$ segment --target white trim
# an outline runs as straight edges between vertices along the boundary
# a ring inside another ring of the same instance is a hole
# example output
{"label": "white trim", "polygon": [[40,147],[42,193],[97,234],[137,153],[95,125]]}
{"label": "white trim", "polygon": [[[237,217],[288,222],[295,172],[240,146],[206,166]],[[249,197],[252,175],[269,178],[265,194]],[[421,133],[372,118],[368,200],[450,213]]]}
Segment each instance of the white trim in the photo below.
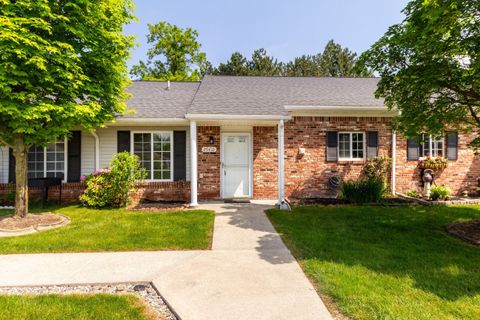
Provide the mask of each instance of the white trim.
{"label": "white trim", "polygon": [[[63,150],[64,158],[63,163],[64,165],[62,182],[65,183],[68,181],[68,140],[66,137],[63,139],[64,147],[64,152]],[[43,178],[47,178],[47,150],[48,146],[44,147],[43,148]],[[54,161],[55,166],[54,173],[58,172],[62,172],[61,171],[57,171],[56,168],[57,160]],[[49,144],[57,144],[57,142],[62,139],[59,139],[54,142],[48,143]],[[28,165],[28,158],[27,160],[27,167]],[[36,169],[35,172],[37,172]]]}
{"label": "white trim", "polygon": [[396,147],[397,149],[396,140],[396,130],[394,129],[392,129],[392,161],[391,180],[391,191],[394,196],[396,193]]}
{"label": "white trim", "polygon": [[[338,161],[365,161],[366,157],[366,133],[362,131],[339,131],[341,132],[337,132],[337,139],[338,143],[337,147]],[[363,138],[363,157],[361,158],[354,158],[352,157],[353,153],[353,143],[352,134],[362,134]],[[340,157],[340,134],[349,134],[350,138],[349,137],[350,151],[350,157]]]}
{"label": "white trim", "polygon": [[224,162],[225,164],[224,137],[225,135],[248,136],[249,138],[249,180],[249,194],[243,197],[253,198],[253,134],[250,132],[228,131],[224,131],[226,132],[221,132],[220,137],[220,157],[221,161],[220,168],[220,184],[221,182],[220,191],[220,195],[223,200],[225,198],[224,193],[224,187],[225,189],[224,180]]}
{"label": "white trim", "polygon": [[191,201],[190,206],[194,207],[198,205],[198,195],[197,188],[198,184],[197,179],[198,172],[197,161],[198,154],[197,149],[198,148],[197,143],[197,125],[195,121],[190,121],[190,147],[191,157],[190,161],[191,167],[190,173],[191,187]]}
{"label": "white trim", "polygon": [[[151,156],[151,160],[150,169],[151,179],[146,179],[143,181],[154,182],[170,182],[174,181],[174,151],[173,131],[168,131],[146,130],[139,131],[131,131],[130,134],[131,135],[130,140],[130,145],[131,143],[130,150],[131,154],[134,154],[134,134],[150,134],[150,144],[151,148],[150,152]],[[167,132],[170,136],[170,179],[154,179],[154,143],[153,138],[154,134],[163,134]]]}
{"label": "white trim", "polygon": [[197,120],[273,120],[289,120],[293,117],[289,116],[279,115],[240,115],[218,114],[187,114],[184,116],[188,119]]}
{"label": "white trim", "polygon": [[116,126],[139,125],[170,125],[168,126],[177,125],[188,125],[189,123],[188,119],[182,118],[117,118],[116,120],[108,123],[107,126]]}
{"label": "white trim", "polygon": [[284,145],[284,123],[281,119],[278,124],[278,204],[280,209],[288,209],[288,205],[285,202],[285,184],[284,161],[285,154]]}
{"label": "white trim", "polygon": [[392,117],[397,115],[400,113],[396,110],[391,110],[386,107],[382,106],[300,106],[293,105],[289,106],[285,106],[285,109],[290,112],[291,115],[296,116],[346,116],[369,117]]}

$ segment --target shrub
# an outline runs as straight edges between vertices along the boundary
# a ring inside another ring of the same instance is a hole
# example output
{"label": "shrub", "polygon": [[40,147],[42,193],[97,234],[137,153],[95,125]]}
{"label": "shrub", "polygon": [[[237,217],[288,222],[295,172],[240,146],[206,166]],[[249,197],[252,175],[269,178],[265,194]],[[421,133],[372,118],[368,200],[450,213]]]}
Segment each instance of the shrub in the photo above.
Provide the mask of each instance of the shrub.
{"label": "shrub", "polygon": [[145,179],[147,175],[145,169],[141,167],[138,156],[126,152],[122,152],[115,155],[110,164],[110,168],[97,170],[91,175],[82,178],[86,185],[86,189],[79,199],[84,206],[99,208],[108,207],[122,207],[126,206],[128,199],[128,191],[135,189],[135,181]]}
{"label": "shrub", "polygon": [[450,190],[447,188],[443,186],[434,186],[436,187],[432,187],[431,190],[430,196],[431,200],[446,200],[448,199],[450,194]]}
{"label": "shrub", "polygon": [[422,196],[423,195],[419,192],[415,190],[412,190],[408,191],[406,195],[410,197],[417,198],[421,198]]}
{"label": "shrub", "polygon": [[386,191],[385,184],[382,179],[368,178],[366,179],[360,179],[356,181],[351,180],[343,182],[341,188],[340,193],[340,197],[352,203],[360,204],[369,203],[378,203],[381,199]]}
{"label": "shrub", "polygon": [[391,170],[392,162],[391,158],[387,157],[377,157],[372,159],[368,159],[363,169],[363,173],[366,178],[371,179],[380,179],[386,184],[388,180]]}

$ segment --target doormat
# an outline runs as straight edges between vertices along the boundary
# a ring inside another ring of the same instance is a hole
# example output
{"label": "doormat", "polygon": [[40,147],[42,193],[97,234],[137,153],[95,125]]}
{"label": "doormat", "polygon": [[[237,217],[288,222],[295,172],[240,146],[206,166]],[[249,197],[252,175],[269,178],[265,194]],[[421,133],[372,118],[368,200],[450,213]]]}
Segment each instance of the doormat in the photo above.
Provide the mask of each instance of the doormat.
{"label": "doormat", "polygon": [[225,198],[224,203],[251,203],[249,199],[226,199]]}

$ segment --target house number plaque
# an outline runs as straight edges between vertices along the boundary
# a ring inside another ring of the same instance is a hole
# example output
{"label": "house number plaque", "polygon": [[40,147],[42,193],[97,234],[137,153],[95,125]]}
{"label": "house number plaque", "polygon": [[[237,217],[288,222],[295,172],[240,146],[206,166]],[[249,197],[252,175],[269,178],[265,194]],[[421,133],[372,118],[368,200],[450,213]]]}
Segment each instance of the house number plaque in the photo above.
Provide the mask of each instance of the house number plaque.
{"label": "house number plaque", "polygon": [[217,152],[217,148],[215,147],[202,147],[202,152],[205,153],[215,153]]}

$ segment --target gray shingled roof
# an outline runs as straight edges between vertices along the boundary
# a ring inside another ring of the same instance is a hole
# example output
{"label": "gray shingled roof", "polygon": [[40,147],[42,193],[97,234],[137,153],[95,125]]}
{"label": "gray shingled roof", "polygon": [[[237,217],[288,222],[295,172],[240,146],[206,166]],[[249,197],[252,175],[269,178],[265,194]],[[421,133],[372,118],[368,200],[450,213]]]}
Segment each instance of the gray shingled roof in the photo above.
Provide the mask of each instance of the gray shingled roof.
{"label": "gray shingled roof", "polygon": [[126,90],[133,95],[127,102],[128,109],[132,109],[137,110],[135,114],[122,116],[125,118],[184,118],[191,104],[193,98],[199,86],[200,82],[171,82],[170,90],[167,90],[167,82],[143,81],[134,81]]}
{"label": "gray shingled roof", "polygon": [[126,118],[185,118],[185,114],[215,114],[238,115],[289,115],[284,106],[345,106],[350,107],[363,106],[384,108],[383,100],[375,99],[374,94],[379,78],[329,78],[307,77],[259,77],[237,76],[207,76],[200,82],[172,82],[168,91],[166,82],[142,81],[136,81],[127,89],[133,96],[127,103],[129,109],[136,109],[136,114],[122,116]]}
{"label": "gray shingled roof", "polygon": [[242,77],[220,76],[206,76],[203,80],[188,112],[190,114],[220,114],[243,115],[287,115],[284,106],[365,106],[384,107],[383,100],[375,99],[374,94],[379,78],[326,78],[304,77]]}

